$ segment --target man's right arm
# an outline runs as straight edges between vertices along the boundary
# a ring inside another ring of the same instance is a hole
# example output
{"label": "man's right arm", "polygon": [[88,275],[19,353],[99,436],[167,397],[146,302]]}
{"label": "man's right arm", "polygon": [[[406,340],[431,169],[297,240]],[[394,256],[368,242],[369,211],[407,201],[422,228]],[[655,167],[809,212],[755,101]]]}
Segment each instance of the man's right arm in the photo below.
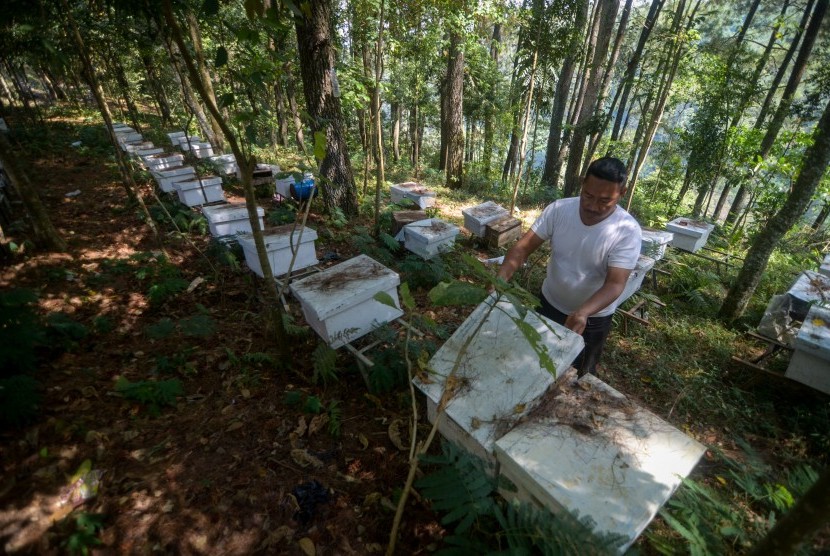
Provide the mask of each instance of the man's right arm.
{"label": "man's right arm", "polygon": [[543,244],[544,240],[531,230],[530,230],[512,247],[508,251],[500,268],[497,275],[506,281],[510,280],[518,268],[524,264],[530,254]]}

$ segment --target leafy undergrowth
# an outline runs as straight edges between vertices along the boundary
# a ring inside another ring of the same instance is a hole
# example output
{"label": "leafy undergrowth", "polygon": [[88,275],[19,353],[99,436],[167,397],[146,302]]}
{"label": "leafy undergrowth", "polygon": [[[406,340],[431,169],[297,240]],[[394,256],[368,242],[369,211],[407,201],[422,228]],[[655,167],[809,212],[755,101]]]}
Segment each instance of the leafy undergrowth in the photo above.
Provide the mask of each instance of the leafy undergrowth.
{"label": "leafy undergrowth", "polygon": [[[292,351],[287,360],[277,355],[259,281],[246,269],[241,252],[210,240],[196,211],[151,209],[164,234],[159,244],[126,200],[106,150],[96,146],[93,122],[53,119],[52,138],[66,149],[35,149],[31,167],[49,212],[70,247],[66,254],[22,252],[0,271],[0,286],[26,292],[0,299],[25,339],[6,344],[36,357],[13,355],[20,369],[3,378],[31,386],[31,397],[0,437],[4,473],[0,493],[0,534],[7,550],[20,546],[31,552],[94,550],[99,544],[112,552],[299,553],[311,546],[324,553],[363,554],[384,550],[396,503],[408,469],[406,427],[411,412],[400,330],[387,328],[376,334],[375,368],[364,377],[351,357],[323,348],[292,301],[287,321]],[[710,448],[688,481],[635,546],[646,553],[683,551],[687,546],[739,554],[763,534],[827,461],[830,412],[826,398],[793,383],[746,370],[730,363],[730,355],[756,349],[737,331],[724,328],[713,317],[730,278],[694,258],[672,254],[657,288],[645,289],[669,304],[666,308],[651,307],[648,327],[617,322],[599,373],[601,378]],[[481,538],[505,547],[550,548],[520,531],[532,531],[545,519],[493,502],[493,485],[474,474],[475,465],[450,448],[430,459],[422,494],[455,477],[482,487],[453,514],[452,501],[419,497],[407,504],[399,553],[424,553],[451,545],[482,551]],[[433,307],[425,293],[438,282],[465,272],[457,256],[424,262],[371,237],[372,222],[368,215],[350,222],[317,214],[316,206],[309,219],[320,236],[317,256],[330,265],[363,251],[397,270],[411,287],[419,309],[415,325],[427,334],[412,343],[411,358],[423,361],[441,345],[469,311]],[[426,183],[439,191],[438,216],[461,225],[461,208],[509,192],[479,183],[476,198],[441,188],[439,175],[427,174]],[[68,493],[93,475],[72,476],[86,459],[98,472],[94,499],[67,502]],[[544,273],[543,255],[530,261],[519,281],[533,292]],[[275,224],[293,218],[294,208],[259,199]],[[459,236],[458,248],[486,258],[499,255]],[[411,168],[390,168],[390,179],[409,179]],[[67,146],[82,135],[90,148],[72,151]],[[520,213],[527,227],[539,209]],[[548,522],[543,530],[555,535],[557,525]],[[480,501],[481,514],[465,512]],[[64,194],[78,188],[82,194],[68,199]],[[286,168],[298,161],[278,160]]]}

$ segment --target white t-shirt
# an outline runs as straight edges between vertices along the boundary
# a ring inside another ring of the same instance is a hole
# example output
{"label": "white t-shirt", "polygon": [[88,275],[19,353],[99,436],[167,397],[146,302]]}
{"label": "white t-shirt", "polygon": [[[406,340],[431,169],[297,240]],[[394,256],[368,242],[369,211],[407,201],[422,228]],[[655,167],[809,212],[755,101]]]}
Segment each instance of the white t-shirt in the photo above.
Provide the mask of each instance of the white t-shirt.
{"label": "white t-shirt", "polygon": [[[604,284],[608,267],[612,267],[633,270],[638,260],[641,247],[641,229],[635,219],[618,205],[614,212],[602,221],[589,227],[583,224],[579,215],[579,197],[559,199],[547,206],[530,229],[543,240],[550,240],[551,254],[542,288],[543,295],[558,310],[569,315],[578,308]],[[617,305],[616,301],[592,316],[605,316],[613,313]]]}

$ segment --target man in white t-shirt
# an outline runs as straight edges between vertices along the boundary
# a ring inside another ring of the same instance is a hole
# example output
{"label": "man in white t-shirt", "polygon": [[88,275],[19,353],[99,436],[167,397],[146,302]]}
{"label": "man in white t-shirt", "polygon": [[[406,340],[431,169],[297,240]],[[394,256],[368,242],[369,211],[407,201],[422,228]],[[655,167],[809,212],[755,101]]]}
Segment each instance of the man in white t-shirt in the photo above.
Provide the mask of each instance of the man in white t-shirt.
{"label": "man in white t-shirt", "polygon": [[585,348],[573,363],[581,376],[589,372],[594,373],[608,335],[617,301],[638,261],[641,245],[641,229],[636,220],[617,204],[626,191],[626,167],[618,158],[605,157],[593,161],[586,172],[579,197],[560,199],[547,206],[528,232],[508,251],[497,275],[508,281],[534,250],[546,242],[550,242],[551,254],[542,288],[540,313],[582,335],[585,341]]}

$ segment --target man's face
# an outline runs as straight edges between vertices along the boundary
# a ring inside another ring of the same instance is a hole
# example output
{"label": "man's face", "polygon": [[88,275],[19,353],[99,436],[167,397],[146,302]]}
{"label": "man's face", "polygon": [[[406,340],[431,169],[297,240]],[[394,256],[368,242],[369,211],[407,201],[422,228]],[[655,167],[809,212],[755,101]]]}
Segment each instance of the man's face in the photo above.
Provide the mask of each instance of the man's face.
{"label": "man's face", "polygon": [[602,179],[589,174],[583,181],[580,197],[579,210],[582,222],[586,225],[597,224],[612,214],[619,200],[625,192],[625,188],[621,188],[618,183]]}

